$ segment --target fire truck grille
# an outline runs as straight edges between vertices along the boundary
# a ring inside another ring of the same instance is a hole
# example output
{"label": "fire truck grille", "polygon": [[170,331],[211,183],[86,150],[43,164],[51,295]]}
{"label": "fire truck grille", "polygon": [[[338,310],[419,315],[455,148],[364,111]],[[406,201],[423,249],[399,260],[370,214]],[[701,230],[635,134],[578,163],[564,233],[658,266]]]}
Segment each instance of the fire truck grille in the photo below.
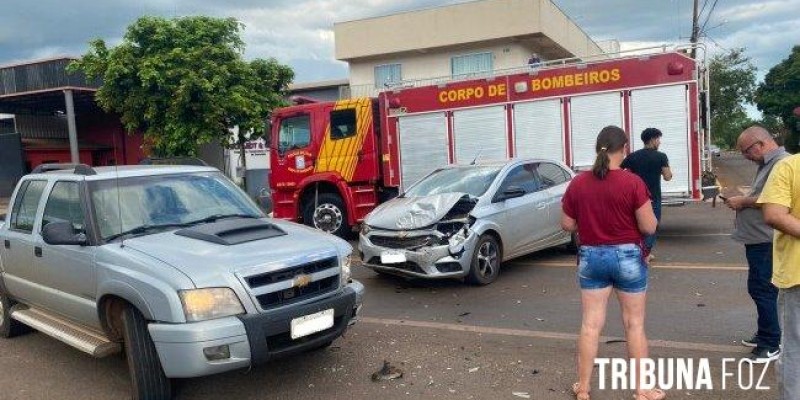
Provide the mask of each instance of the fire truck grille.
{"label": "fire truck grille", "polygon": [[369,239],[374,245],[394,249],[409,249],[440,244],[439,243],[439,239],[434,235],[430,235],[407,237],[403,238],[394,236],[373,235]]}

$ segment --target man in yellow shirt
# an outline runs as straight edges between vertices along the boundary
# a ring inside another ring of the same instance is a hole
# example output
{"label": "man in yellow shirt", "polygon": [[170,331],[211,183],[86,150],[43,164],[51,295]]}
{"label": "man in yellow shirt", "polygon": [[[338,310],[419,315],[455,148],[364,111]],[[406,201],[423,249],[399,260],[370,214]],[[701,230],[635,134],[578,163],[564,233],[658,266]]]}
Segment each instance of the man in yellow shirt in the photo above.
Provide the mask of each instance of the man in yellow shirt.
{"label": "man in yellow shirt", "polygon": [[778,315],[783,332],[782,341],[782,352],[778,361],[779,398],[783,400],[800,399],[800,334],[800,155],[794,155],[780,161],[773,169],[757,202],[762,205],[765,221],[775,229],[773,252],[773,284],[779,289],[778,308]]}

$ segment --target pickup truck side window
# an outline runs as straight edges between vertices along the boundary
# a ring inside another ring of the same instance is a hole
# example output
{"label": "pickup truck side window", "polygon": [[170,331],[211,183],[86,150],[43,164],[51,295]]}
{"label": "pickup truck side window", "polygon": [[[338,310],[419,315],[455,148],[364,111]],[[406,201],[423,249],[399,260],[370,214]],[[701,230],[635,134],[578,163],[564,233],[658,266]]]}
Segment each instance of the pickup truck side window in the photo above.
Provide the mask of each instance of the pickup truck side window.
{"label": "pickup truck side window", "polygon": [[302,116],[289,117],[280,121],[279,139],[278,148],[279,153],[284,154],[288,151],[296,149],[301,149],[307,147],[310,142],[310,115],[300,115]]}
{"label": "pickup truck side window", "polygon": [[77,182],[71,182],[64,181],[56,183],[51,191],[44,210],[42,228],[51,222],[57,222],[64,221],[72,223],[73,227],[76,231],[83,231],[84,227],[84,214],[81,206],[79,192],[79,186]]}
{"label": "pickup truck side window", "polygon": [[30,233],[32,232],[38,206],[42,195],[47,183],[46,181],[36,180],[31,180],[23,183],[15,200],[10,219],[10,228],[14,230]]}

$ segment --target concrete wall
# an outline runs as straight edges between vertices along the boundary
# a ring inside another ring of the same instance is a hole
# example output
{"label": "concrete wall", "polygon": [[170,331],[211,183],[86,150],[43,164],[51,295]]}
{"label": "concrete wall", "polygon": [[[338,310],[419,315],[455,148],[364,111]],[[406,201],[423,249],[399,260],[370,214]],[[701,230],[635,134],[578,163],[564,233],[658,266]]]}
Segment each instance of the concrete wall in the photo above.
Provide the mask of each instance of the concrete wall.
{"label": "concrete wall", "polygon": [[374,85],[374,68],[380,65],[396,63],[401,63],[402,80],[418,80],[441,77],[449,77],[451,73],[451,60],[452,56],[490,52],[493,56],[493,66],[495,70],[515,68],[526,64],[533,51],[530,47],[520,43],[508,43],[506,44],[478,44],[450,50],[446,53],[407,53],[401,56],[389,56],[351,63],[350,68],[350,81],[352,86]]}

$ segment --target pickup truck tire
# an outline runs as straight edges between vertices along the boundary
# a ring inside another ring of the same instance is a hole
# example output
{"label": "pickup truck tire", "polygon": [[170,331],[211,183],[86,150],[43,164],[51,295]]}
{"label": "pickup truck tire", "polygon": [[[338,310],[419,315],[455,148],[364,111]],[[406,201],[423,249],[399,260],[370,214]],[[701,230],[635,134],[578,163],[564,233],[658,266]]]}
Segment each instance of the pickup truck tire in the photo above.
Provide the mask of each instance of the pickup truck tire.
{"label": "pickup truck tire", "polygon": [[0,290],[0,337],[7,338],[18,336],[31,330],[25,325],[11,318],[10,313],[11,307],[15,304]]}
{"label": "pickup truck tire", "polygon": [[170,379],[165,376],[154,344],[147,329],[147,322],[141,313],[134,306],[129,306],[122,311],[123,338],[126,356],[132,383],[133,400],[169,400],[173,397]]}
{"label": "pickup truck tire", "polygon": [[472,260],[469,272],[466,278],[467,282],[476,285],[487,285],[493,282],[499,274],[500,264],[502,259],[501,248],[496,238],[491,235],[483,235],[479,238],[472,256]]}
{"label": "pickup truck tire", "polygon": [[347,239],[351,232],[351,228],[348,224],[348,218],[346,208],[342,199],[338,194],[328,193],[322,193],[318,195],[315,205],[313,196],[304,207],[303,220],[305,224],[328,233]]}

